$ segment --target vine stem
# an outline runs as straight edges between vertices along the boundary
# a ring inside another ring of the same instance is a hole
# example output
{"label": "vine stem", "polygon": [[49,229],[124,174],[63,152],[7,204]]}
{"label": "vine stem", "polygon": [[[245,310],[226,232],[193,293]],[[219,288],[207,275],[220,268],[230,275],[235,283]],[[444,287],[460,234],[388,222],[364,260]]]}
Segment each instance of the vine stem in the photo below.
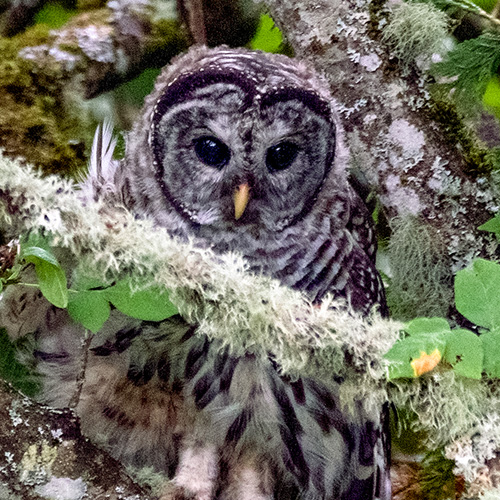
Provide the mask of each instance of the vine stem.
{"label": "vine stem", "polygon": [[[500,20],[494,15],[487,12],[480,7],[469,0],[465,0],[455,1],[453,0],[448,3],[462,8],[465,10],[475,14],[486,19],[495,25],[500,27]],[[497,9],[497,6],[494,7]]]}
{"label": "vine stem", "polygon": [[81,346],[80,365],[78,373],[76,380],[76,387],[74,392],[71,398],[68,406],[72,409],[76,409],[80,400],[81,395],[85,378],[86,368],[87,370],[89,352],[92,336],[89,330],[85,330],[85,335],[81,342]]}

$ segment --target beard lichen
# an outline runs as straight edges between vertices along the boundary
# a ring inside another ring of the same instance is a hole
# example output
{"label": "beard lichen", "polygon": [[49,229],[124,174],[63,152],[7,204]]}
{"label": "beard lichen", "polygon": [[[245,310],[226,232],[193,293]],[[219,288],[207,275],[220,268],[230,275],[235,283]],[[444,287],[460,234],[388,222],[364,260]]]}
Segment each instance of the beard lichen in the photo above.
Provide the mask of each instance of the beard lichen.
{"label": "beard lichen", "polygon": [[393,317],[405,321],[421,316],[431,317],[435,316],[446,317],[451,304],[453,295],[451,270],[447,262],[446,249],[435,229],[412,215],[399,218],[394,218],[391,222],[392,235],[388,247],[388,256],[391,268],[391,280],[387,292],[388,304]]}
{"label": "beard lichen", "polygon": [[417,59],[422,59],[430,60],[433,54],[443,51],[445,40],[448,36],[448,28],[450,24],[450,18],[445,13],[429,3],[421,3],[417,2],[411,3],[402,2],[393,7],[392,14],[387,25],[382,29],[382,41],[391,47],[394,54],[400,61],[403,67],[407,69],[414,65]]}

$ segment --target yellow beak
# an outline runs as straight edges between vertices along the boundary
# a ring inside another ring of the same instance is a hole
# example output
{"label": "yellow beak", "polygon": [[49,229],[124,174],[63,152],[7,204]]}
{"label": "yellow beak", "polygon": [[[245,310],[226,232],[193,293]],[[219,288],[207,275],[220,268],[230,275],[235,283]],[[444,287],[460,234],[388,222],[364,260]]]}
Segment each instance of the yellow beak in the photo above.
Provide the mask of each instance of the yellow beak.
{"label": "yellow beak", "polygon": [[234,201],[235,214],[235,219],[238,220],[243,214],[248,203],[250,196],[250,189],[249,184],[245,183],[238,186],[235,190],[233,197]]}

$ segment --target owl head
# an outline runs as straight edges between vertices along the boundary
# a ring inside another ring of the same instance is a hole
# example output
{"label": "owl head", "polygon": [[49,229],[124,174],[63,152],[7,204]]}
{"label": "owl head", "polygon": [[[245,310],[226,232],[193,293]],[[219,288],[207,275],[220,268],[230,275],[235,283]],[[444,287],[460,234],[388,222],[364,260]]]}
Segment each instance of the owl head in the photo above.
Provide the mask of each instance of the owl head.
{"label": "owl head", "polygon": [[319,201],[322,191],[334,186],[336,191],[345,184],[345,151],[343,147],[340,126],[327,85],[308,65],[284,56],[240,49],[197,47],[175,61],[159,76],[153,93],[147,98],[143,114],[128,139],[125,163],[129,178],[126,190],[136,212],[152,218],[160,225],[171,226],[173,222],[225,230],[229,227],[247,230],[252,227],[272,231],[280,231],[306,216]]}

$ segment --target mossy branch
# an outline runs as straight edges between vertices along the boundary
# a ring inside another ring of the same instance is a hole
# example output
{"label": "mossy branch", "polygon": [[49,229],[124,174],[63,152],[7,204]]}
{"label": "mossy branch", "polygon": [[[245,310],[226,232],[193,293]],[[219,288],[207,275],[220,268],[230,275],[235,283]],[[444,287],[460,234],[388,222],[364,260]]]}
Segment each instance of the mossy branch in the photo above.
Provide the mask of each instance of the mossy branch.
{"label": "mossy branch", "polygon": [[248,352],[267,358],[271,352],[284,372],[293,376],[309,374],[363,377],[379,385],[386,377],[386,365],[383,356],[399,336],[402,324],[382,319],[375,313],[369,318],[364,318],[346,308],[345,304],[329,297],[316,307],[300,292],[281,286],[277,280],[250,274],[242,258],[234,254],[217,256],[208,250],[198,248],[192,243],[183,243],[171,237],[161,228],[155,228],[147,221],[138,221],[124,209],[110,209],[97,204],[84,206],[72,184],[52,176],[43,178],[32,169],[24,167],[18,162],[0,156],[0,216],[8,225],[6,232],[10,238],[34,229],[52,234],[54,246],[69,250],[80,266],[112,281],[130,275],[144,277],[169,290],[169,297],[187,321],[198,324],[205,334],[230,346],[233,352],[242,354]]}

